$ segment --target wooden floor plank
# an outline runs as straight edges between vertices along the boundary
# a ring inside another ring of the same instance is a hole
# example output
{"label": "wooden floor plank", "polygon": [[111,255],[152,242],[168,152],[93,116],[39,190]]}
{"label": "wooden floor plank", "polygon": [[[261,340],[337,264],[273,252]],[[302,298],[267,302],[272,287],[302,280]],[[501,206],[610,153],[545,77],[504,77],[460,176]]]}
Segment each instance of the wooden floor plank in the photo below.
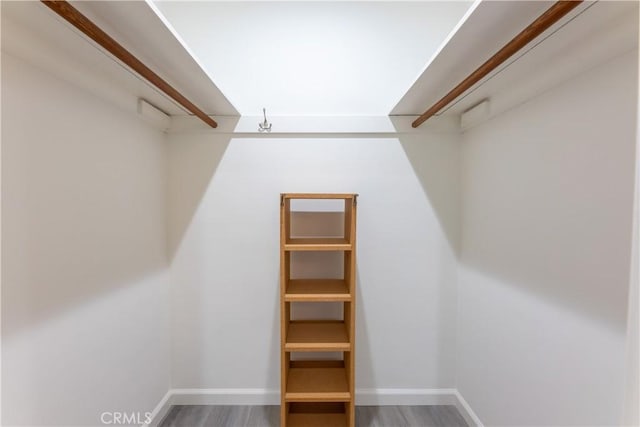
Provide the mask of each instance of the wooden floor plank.
{"label": "wooden floor plank", "polygon": [[[184,405],[172,407],[158,427],[279,427],[279,406],[237,406]],[[468,427],[464,419],[455,406],[449,405],[435,405],[431,406],[356,406],[356,427]]]}

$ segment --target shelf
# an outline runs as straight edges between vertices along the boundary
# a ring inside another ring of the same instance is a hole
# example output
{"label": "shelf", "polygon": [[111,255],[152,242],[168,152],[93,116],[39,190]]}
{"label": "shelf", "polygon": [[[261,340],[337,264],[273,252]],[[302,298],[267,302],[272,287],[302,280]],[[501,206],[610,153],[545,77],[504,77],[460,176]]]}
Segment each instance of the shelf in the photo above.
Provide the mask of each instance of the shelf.
{"label": "shelf", "polygon": [[288,325],[287,340],[285,344],[285,351],[350,351],[351,347],[348,338],[344,322],[340,321],[293,321]]}
{"label": "shelf", "polygon": [[281,193],[282,197],[285,199],[351,199],[358,196],[358,194],[348,193],[331,194],[325,193]]}
{"label": "shelf", "polygon": [[288,282],[285,295],[285,301],[290,302],[321,302],[344,301],[351,301],[351,297],[345,280],[337,279],[293,279]]}
{"label": "shelf", "polygon": [[347,418],[345,414],[335,413],[293,413],[288,415],[288,426],[293,427],[347,427]]}
{"label": "shelf", "polygon": [[[344,367],[291,367],[288,374],[285,399],[288,402],[296,401],[301,402],[344,402],[350,401],[351,397],[348,386],[346,372]],[[306,366],[313,366],[307,363]]]}
{"label": "shelf", "polygon": [[[357,194],[299,193],[281,193],[280,205],[280,310],[281,364],[280,427],[355,427],[355,371],[354,352],[356,264],[356,230]],[[319,312],[314,320],[291,320],[297,315],[296,303],[312,302],[315,309],[328,311],[326,317]],[[317,263],[307,273],[314,272],[315,278],[294,278],[300,264],[304,266],[310,259]],[[337,267],[340,260],[341,278],[321,278]],[[343,309],[340,318],[330,314],[336,307],[336,302]],[[317,199],[305,203],[303,199]],[[337,361],[333,356],[342,356]],[[294,254],[298,251],[308,252]]]}
{"label": "shelf", "polygon": [[285,241],[284,250],[287,251],[348,251],[352,249],[351,243],[344,238],[290,238]]}

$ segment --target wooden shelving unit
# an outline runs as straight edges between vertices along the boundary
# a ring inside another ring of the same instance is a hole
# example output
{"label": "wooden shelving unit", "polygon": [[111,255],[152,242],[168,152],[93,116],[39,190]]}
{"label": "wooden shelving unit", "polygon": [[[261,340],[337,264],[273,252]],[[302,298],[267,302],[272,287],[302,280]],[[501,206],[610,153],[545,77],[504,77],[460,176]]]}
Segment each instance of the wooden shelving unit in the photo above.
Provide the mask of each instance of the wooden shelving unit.
{"label": "wooden shelving unit", "polygon": [[[281,317],[281,427],[355,427],[355,390],[355,308],[356,216],[357,194],[341,194],[287,193],[281,195],[280,295]],[[297,199],[344,200],[344,228],[342,237],[308,236],[291,236],[291,201]],[[298,251],[337,251],[343,253],[343,277],[339,279],[327,278],[299,279],[291,277],[292,253]],[[301,302],[342,303],[342,320],[292,320],[291,315],[292,304]],[[338,352],[342,354],[342,360],[295,360],[291,354],[299,352]]]}

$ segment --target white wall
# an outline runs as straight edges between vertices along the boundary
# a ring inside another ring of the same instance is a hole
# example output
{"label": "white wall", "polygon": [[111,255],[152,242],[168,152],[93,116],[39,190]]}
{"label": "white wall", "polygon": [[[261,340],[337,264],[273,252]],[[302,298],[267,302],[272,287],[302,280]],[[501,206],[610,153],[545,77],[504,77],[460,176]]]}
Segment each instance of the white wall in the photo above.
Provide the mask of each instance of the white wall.
{"label": "white wall", "polygon": [[[279,194],[283,192],[358,192],[358,198],[357,386],[358,390],[392,388],[410,395],[417,389],[454,387],[456,280],[456,248],[459,237],[458,222],[459,138],[457,134],[426,134],[398,137],[234,138],[206,133],[170,135],[170,223],[173,259],[171,265],[173,313],[173,387],[215,389],[230,393],[243,389],[272,393],[269,401],[278,403],[279,375]],[[386,391],[368,390],[370,396],[384,395]]]}
{"label": "white wall", "polygon": [[462,159],[463,229],[459,293],[457,387],[485,425],[615,425],[620,419],[623,399],[625,336],[629,274],[634,151],[637,101],[637,59],[635,51],[585,73],[464,134]]}
{"label": "white wall", "polygon": [[102,411],[141,412],[151,411],[170,387],[169,339],[169,290],[166,243],[166,144],[164,134],[76,87],[11,56],[2,53],[2,217],[3,221],[2,262],[2,421],[4,425],[99,425]]}
{"label": "white wall", "polygon": [[640,297],[640,169],[640,89],[638,95],[639,108],[637,112],[636,133],[635,172],[635,186],[633,214],[632,244],[630,278],[627,335],[626,362],[626,381],[625,398],[623,409],[622,424],[629,426],[640,425],[640,371],[639,367],[640,361],[640,317],[639,313]]}
{"label": "white wall", "polygon": [[639,240],[640,226],[639,192],[640,188],[640,154],[636,144],[636,172],[634,218],[634,226],[632,236],[632,253],[629,296],[626,359],[626,383],[624,409],[622,420],[622,424],[626,426],[635,426],[640,425],[640,372],[639,368],[640,356],[640,342],[639,338],[640,328],[640,318],[638,310],[640,296],[639,289],[640,276],[639,272],[640,260]]}

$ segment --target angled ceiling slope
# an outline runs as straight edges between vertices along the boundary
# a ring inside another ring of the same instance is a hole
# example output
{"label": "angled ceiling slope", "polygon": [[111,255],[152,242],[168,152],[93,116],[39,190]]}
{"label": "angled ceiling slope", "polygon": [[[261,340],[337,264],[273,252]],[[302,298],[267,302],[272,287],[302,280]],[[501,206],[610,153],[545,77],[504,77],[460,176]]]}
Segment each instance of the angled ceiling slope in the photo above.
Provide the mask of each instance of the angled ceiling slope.
{"label": "angled ceiling slope", "polygon": [[237,116],[238,112],[216,85],[213,79],[200,64],[197,58],[175,32],[168,26],[151,1],[126,1],[122,2],[104,1],[77,1],[72,3],[86,16],[126,47],[135,55],[169,81],[177,82],[179,90],[188,98],[209,115]]}
{"label": "angled ceiling slope", "polygon": [[[638,49],[638,3],[627,1],[599,1],[583,3],[540,36],[442,110],[437,115],[458,115],[478,104],[485,99],[490,99],[492,116],[524,101],[584,71],[633,49]],[[421,114],[434,104],[551,6],[555,1],[483,1],[476,4],[456,31],[440,49],[423,72],[389,114],[415,116]]]}
{"label": "angled ceiling slope", "polygon": [[[116,101],[117,93],[146,99],[169,115],[183,115],[188,114],[184,108],[134,73],[108,53],[40,2],[32,1],[2,1],[2,49],[54,72],[121,104],[121,97]],[[164,23],[152,4],[142,1],[73,1],[72,5],[207,114],[214,116],[237,116],[238,112],[218,88],[181,41]]]}

